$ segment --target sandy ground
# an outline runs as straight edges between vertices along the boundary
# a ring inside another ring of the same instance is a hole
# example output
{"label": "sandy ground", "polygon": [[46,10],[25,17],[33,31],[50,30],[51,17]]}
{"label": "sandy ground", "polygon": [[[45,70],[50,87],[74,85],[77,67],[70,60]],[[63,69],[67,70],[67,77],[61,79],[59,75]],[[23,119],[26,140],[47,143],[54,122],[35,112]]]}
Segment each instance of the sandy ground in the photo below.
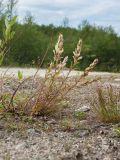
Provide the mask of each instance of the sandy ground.
{"label": "sandy ground", "polygon": [[[6,73],[6,75],[14,76],[16,77],[18,73],[18,71],[21,71],[22,72],[24,77],[34,76],[37,70],[38,69],[32,68],[0,68],[0,75]],[[116,76],[119,82],[120,77],[120,73],[116,73],[100,72],[90,72],[89,75],[94,76]],[[40,69],[37,73],[38,76],[43,77],[45,76],[46,69]],[[72,71],[69,76],[71,77],[72,76],[79,75],[83,72],[79,71]],[[64,70],[62,74],[63,75],[67,75],[68,71],[69,70]]]}
{"label": "sandy ground", "polygon": [[[114,132],[114,126],[116,125],[120,126],[120,123],[112,124],[113,123],[107,124],[97,121],[97,119],[93,119],[91,115],[91,110],[90,106],[91,94],[94,99],[95,86],[96,82],[93,83],[93,84],[85,86],[81,88],[77,87],[68,95],[69,99],[69,103],[67,107],[61,112],[56,113],[53,117],[33,117],[33,119],[26,116],[19,116],[12,114],[7,113],[4,115],[0,113],[0,160],[120,160],[120,138]],[[108,83],[113,85],[119,89],[120,89],[120,74],[101,72],[91,72],[90,75],[95,76],[102,76],[101,82],[104,84]],[[18,69],[23,73],[24,77],[32,76],[35,74],[36,70],[32,68],[28,69],[18,68],[10,68],[7,72],[7,68],[0,68],[0,74],[4,74],[6,70],[6,74],[12,76],[12,75],[17,76]],[[10,90],[14,91],[18,85],[19,82],[11,78],[4,83],[5,88],[9,91]],[[85,112],[86,118],[80,119],[75,116],[75,113],[80,111],[81,108],[86,108],[85,106],[89,107],[89,111]],[[24,91],[29,92],[32,82],[31,81],[24,83]],[[44,68],[38,72],[38,76],[44,77],[45,73]],[[81,74],[81,72],[77,72],[73,71],[70,76],[73,76],[77,74]],[[67,74],[66,70],[62,74]]]}
{"label": "sandy ground", "polygon": [[[78,87],[74,88],[74,90],[68,94],[69,102],[68,106],[64,108],[61,112],[57,112],[54,116],[49,117],[43,116],[30,118],[26,116],[21,116],[8,113],[4,114],[0,114],[0,160],[120,160],[120,137],[114,133],[114,129],[115,125],[120,126],[120,123],[112,123],[108,124],[97,121],[91,114],[90,102],[92,97],[94,98],[94,94],[96,86],[96,81],[95,83],[82,87],[83,88]],[[10,78],[9,82],[8,79],[4,85],[8,89],[14,90],[18,86],[17,82]],[[85,117],[81,118],[78,118],[74,115],[82,109],[87,106],[89,110],[85,112]],[[102,84],[108,83],[115,84],[120,86],[120,82],[116,81],[115,83],[114,79],[105,78],[105,80],[103,76]],[[24,85],[24,91],[29,91],[31,85],[31,81],[30,81]]]}

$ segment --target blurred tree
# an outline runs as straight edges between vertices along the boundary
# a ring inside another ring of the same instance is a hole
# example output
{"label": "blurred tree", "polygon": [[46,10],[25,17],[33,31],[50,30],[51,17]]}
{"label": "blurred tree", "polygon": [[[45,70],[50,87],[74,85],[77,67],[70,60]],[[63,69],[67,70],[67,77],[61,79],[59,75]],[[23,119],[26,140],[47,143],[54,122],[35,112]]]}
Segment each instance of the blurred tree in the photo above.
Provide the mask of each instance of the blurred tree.
{"label": "blurred tree", "polygon": [[[78,27],[79,28],[72,28],[68,27],[69,25],[69,19],[65,17],[62,26],[57,27],[52,24],[46,25],[42,25],[36,24],[34,18],[29,11],[27,12],[22,24],[17,22],[14,27],[16,33],[13,39],[10,43],[11,49],[8,51],[11,52],[7,56],[4,62],[4,65],[31,65],[34,60],[36,64],[39,58],[42,59],[47,49],[47,55],[44,62],[44,66],[50,61],[53,56],[53,50],[59,33],[62,33],[64,36],[64,51],[65,49],[64,55],[69,55],[68,68],[70,65],[70,61],[72,60],[73,50],[75,49],[77,42],[80,38],[83,40],[82,52],[81,53],[83,57],[80,64],[77,66],[80,70],[84,68],[95,58],[99,58],[99,63],[96,68],[96,70],[113,71],[120,71],[120,36],[116,33],[112,27],[104,27],[92,25],[86,20],[82,21]],[[4,24],[5,12],[9,19],[15,14],[17,0],[8,0],[6,3],[10,5],[5,5],[4,0],[0,0],[0,38],[2,38],[2,33],[4,26],[5,28]]]}
{"label": "blurred tree", "polygon": [[3,1],[4,0],[1,0],[0,3],[0,18],[3,14],[4,8]]}
{"label": "blurred tree", "polygon": [[64,27],[68,27],[69,25],[69,18],[65,17],[63,20],[62,25]]}
{"label": "blurred tree", "polygon": [[9,20],[11,20],[13,16],[17,15],[16,14],[16,6],[18,2],[18,0],[7,0],[6,7],[6,14]]}
{"label": "blurred tree", "polygon": [[25,24],[30,24],[31,26],[34,22],[34,18],[31,13],[30,11],[27,11],[25,16],[24,21]]}

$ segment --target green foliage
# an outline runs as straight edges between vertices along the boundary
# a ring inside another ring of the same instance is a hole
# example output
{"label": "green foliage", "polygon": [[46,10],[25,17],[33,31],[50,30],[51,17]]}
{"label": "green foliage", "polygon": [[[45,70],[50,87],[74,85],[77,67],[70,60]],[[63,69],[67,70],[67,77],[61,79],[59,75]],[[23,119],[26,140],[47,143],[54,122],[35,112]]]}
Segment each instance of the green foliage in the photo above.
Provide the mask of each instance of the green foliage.
{"label": "green foliage", "polygon": [[3,30],[4,38],[5,42],[6,42],[12,39],[15,33],[16,32],[12,31],[11,30],[13,26],[16,22],[16,18],[18,17],[14,17],[9,21],[7,18],[5,21],[5,27],[6,27],[4,31]]}
{"label": "green foliage", "polygon": [[71,119],[65,118],[61,120],[60,125],[62,129],[62,130],[66,131],[67,130],[71,130],[73,126],[73,123]]}
{"label": "green foliage", "polygon": [[113,133],[118,137],[120,137],[120,126],[116,125],[113,127]]}
{"label": "green foliage", "polygon": [[[81,52],[83,58],[81,61],[81,63],[76,66],[78,69],[82,69],[86,67],[88,63],[90,63],[93,59],[97,58],[99,59],[99,63],[96,68],[96,70],[120,72],[120,38],[114,31],[111,27],[106,28],[94,26],[85,23],[83,24],[77,29],[72,28],[68,27],[56,27],[52,25],[47,26],[43,25],[39,25],[35,24],[32,18],[27,17],[22,25],[17,23],[14,27],[15,31],[15,35],[10,43],[12,47],[9,51],[9,54],[5,57],[4,64],[4,65],[23,66],[37,66],[41,63],[44,56],[46,53],[46,57],[43,64],[41,66],[46,67],[48,63],[51,59],[53,56],[52,49],[59,33],[63,33],[64,35],[64,42],[65,46],[64,49],[65,51],[64,56],[68,55],[69,56],[69,60],[67,66],[68,67],[71,65],[70,62],[72,59],[72,50],[74,50],[77,41],[78,41],[80,37],[84,42],[83,46],[82,53]],[[1,18],[0,25],[1,26],[3,25],[2,20]],[[7,30],[5,35],[7,35],[9,31],[9,29]],[[0,35],[2,35],[2,31],[0,31]],[[11,37],[13,33],[12,32]]]}
{"label": "green foliage", "polygon": [[80,120],[82,120],[86,118],[86,113],[84,112],[79,111],[75,112],[75,117]]}
{"label": "green foliage", "polygon": [[[46,26],[44,25],[39,25],[34,22],[34,18],[28,11],[23,23],[18,23],[14,26],[15,32],[11,32],[11,28],[15,22],[15,18],[11,19],[15,14],[17,0],[11,0],[7,2],[7,6],[2,0],[0,3],[0,35],[1,39],[10,40],[15,33],[14,39],[8,43],[11,47],[9,50],[9,54],[5,57],[3,65],[24,66],[37,66],[41,63],[44,56],[46,53],[46,57],[41,67],[45,67],[53,56],[52,49],[59,33],[62,33],[64,36],[65,49],[65,53],[69,56],[69,60],[67,66],[68,67],[72,64],[70,64],[72,57],[72,52],[75,47],[77,41],[81,38],[84,42],[82,52],[83,59],[82,59],[81,63],[76,66],[77,69],[84,69],[93,59],[97,58],[99,59],[99,63],[95,69],[99,71],[107,71],[120,72],[120,36],[116,34],[114,30],[111,26],[109,27],[103,27],[92,25],[85,19],[77,28],[69,28],[69,19],[64,17],[63,22],[63,26],[59,26],[57,27],[52,24]],[[5,27],[4,24],[5,17],[8,17],[8,19],[13,21],[10,22],[6,21]],[[4,57],[2,52],[0,55],[1,64]],[[2,28],[4,28],[7,27],[7,29],[4,29],[4,35]]]}
{"label": "green foliage", "polygon": [[16,18],[18,17],[13,17],[9,22],[6,18],[5,23],[5,29],[3,31],[3,39],[0,39],[0,64],[1,66],[4,58],[4,57],[7,53],[9,49],[7,48],[9,48],[8,45],[8,44],[13,37],[15,33],[16,32],[12,31],[12,28],[16,21]]}
{"label": "green foliage", "polygon": [[20,71],[18,71],[18,79],[21,80],[23,79],[23,73]]}

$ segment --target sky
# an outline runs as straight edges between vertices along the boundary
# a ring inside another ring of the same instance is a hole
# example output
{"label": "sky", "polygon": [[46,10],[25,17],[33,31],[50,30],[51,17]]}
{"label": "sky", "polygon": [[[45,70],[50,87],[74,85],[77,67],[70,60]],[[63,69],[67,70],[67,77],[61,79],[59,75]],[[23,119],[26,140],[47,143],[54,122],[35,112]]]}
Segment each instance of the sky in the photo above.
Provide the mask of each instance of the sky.
{"label": "sky", "polygon": [[32,12],[30,13],[34,16],[35,22],[36,22],[40,24],[49,24],[53,23],[55,25],[61,25],[63,21],[63,20],[66,16],[69,20],[69,25],[72,27],[76,27],[84,20],[88,20],[89,24],[94,24],[102,26],[113,26],[116,32],[120,34],[120,0],[19,0],[17,10],[19,16],[21,21],[27,12]]}

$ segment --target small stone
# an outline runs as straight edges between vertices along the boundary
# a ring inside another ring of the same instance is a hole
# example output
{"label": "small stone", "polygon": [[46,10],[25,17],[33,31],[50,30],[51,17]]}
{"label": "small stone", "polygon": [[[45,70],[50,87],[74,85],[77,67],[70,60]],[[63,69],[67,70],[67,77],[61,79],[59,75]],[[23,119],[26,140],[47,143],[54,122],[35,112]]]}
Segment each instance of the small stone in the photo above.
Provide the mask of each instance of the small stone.
{"label": "small stone", "polygon": [[87,120],[81,120],[80,123],[81,126],[86,126],[88,122]]}
{"label": "small stone", "polygon": [[106,133],[102,130],[101,129],[100,134],[103,134]]}
{"label": "small stone", "polygon": [[56,124],[57,122],[53,119],[51,120],[50,120],[46,123],[51,124]]}
{"label": "small stone", "polygon": [[111,160],[110,156],[108,155],[102,160]]}
{"label": "small stone", "polygon": [[115,81],[120,82],[120,78],[116,78],[116,79],[113,80]]}
{"label": "small stone", "polygon": [[19,144],[14,148],[17,150],[21,150],[25,148],[25,143],[24,142]]}
{"label": "small stone", "polygon": [[79,130],[81,131],[76,131],[75,134],[75,136],[81,138],[89,135],[89,131],[87,130]]}
{"label": "small stone", "polygon": [[68,155],[66,154],[62,156],[61,159],[62,160],[76,160],[76,158],[72,158],[74,157],[69,154]]}
{"label": "small stone", "polygon": [[76,112],[86,112],[90,111],[90,107],[88,106],[83,106],[78,109],[74,111]]}
{"label": "small stone", "polygon": [[76,159],[78,160],[82,160],[83,159],[83,155],[80,153],[79,152],[76,156]]}
{"label": "small stone", "polygon": [[0,130],[4,128],[4,126],[0,125]]}
{"label": "small stone", "polygon": [[35,129],[31,128],[27,130],[28,134],[35,134]]}

